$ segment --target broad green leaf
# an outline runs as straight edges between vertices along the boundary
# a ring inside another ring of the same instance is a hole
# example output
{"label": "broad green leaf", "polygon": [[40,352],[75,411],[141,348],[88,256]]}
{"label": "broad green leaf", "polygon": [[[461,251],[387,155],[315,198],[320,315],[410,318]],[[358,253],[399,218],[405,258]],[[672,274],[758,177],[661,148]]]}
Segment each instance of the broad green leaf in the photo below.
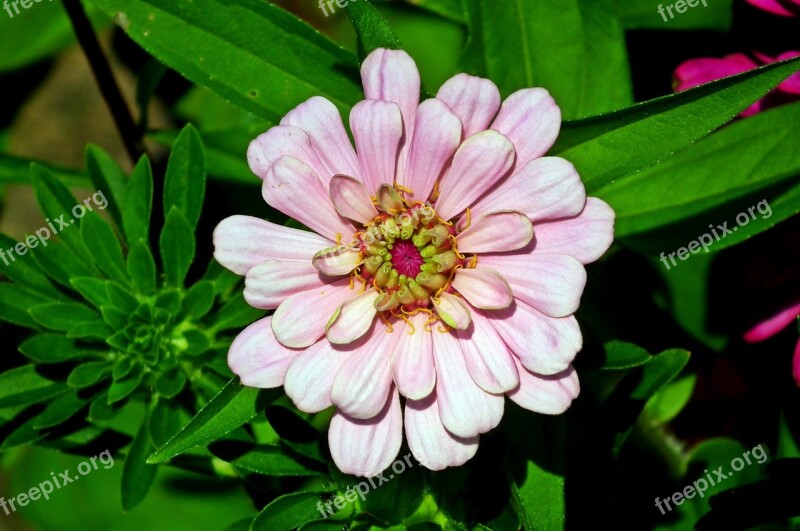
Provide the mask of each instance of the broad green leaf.
{"label": "broad green leaf", "polygon": [[76,391],[73,390],[51,402],[37,417],[33,427],[36,429],[42,429],[56,426],[68,420],[79,412],[89,403],[89,399],[81,398]]}
{"label": "broad green leaf", "polygon": [[259,399],[259,389],[244,387],[235,380],[231,380],[210,402],[206,404],[190,422],[175,436],[148,459],[148,463],[158,463],[166,461],[199,445],[209,443],[220,438],[250,420],[263,410],[264,406]]}
{"label": "broad green leaf", "polygon": [[612,341],[603,345],[605,356],[604,362],[601,368],[609,370],[618,370],[627,369],[643,365],[651,360],[652,356],[644,349],[634,344],[620,341]]}
{"label": "broad green leaf", "polygon": [[[678,12],[675,8],[675,2],[665,2],[658,4],[650,0],[614,0],[615,10],[623,25],[627,29],[684,30],[696,30],[705,29],[723,31],[728,31],[731,25],[733,13],[733,0],[692,0],[697,4],[695,7],[683,6],[683,13]],[[659,5],[663,12],[663,16],[659,11]],[[672,12],[666,9],[668,5]]]}
{"label": "broad green leaf", "polygon": [[179,367],[176,367],[163,373],[156,382],[156,391],[162,396],[169,399],[178,395],[186,385],[187,379],[185,372]]}
{"label": "broad green leaf", "polygon": [[543,468],[532,461],[526,461],[526,476],[524,484],[518,485],[512,481],[510,486],[512,503],[522,522],[523,528],[527,531],[542,529],[555,530],[564,528],[565,507],[563,490],[564,486],[564,477]]}
{"label": "broad green leaf", "polygon": [[0,260],[2,260],[2,264],[0,264],[0,273],[6,276],[13,281],[29,289],[45,295],[50,295],[55,293],[55,289],[53,285],[35,261],[27,259],[21,260],[16,260],[16,254],[13,262],[9,256],[9,250],[14,247],[19,243],[4,234],[0,234]]}
{"label": "broad green leaf", "polygon": [[160,237],[160,245],[163,264],[167,283],[172,286],[179,287],[183,285],[187,273],[194,258],[196,244],[192,227],[178,208],[174,206],[168,215]]}
{"label": "broad green leaf", "polygon": [[493,0],[466,0],[465,5],[472,39],[466,50],[464,63],[468,70],[491,79],[497,84],[503,97],[523,88],[544,87],[553,95],[565,118],[573,119],[625,107],[633,102],[624,33],[613,13],[612,0],[541,0],[503,4]]}
{"label": "broad green leaf", "polygon": [[38,305],[30,309],[30,313],[34,320],[41,325],[52,330],[61,331],[65,332],[75,325],[96,320],[100,316],[88,307],[82,304],[71,302],[58,303],[53,302]]}
{"label": "broad green leaf", "polygon": [[84,363],[74,368],[68,377],[67,384],[72,387],[82,388],[91,386],[110,376],[112,367],[107,361],[102,361]]}
{"label": "broad green leaf", "polygon": [[108,202],[107,208],[110,215],[118,227],[122,228],[122,217],[120,209],[123,201],[123,194],[128,182],[126,175],[116,162],[102,149],[94,145],[88,145],[85,154],[85,162],[88,174],[97,192],[101,192]]}
{"label": "broad green leaf", "polygon": [[229,462],[238,469],[253,473],[270,476],[313,476],[322,475],[319,471],[306,467],[295,459],[287,450],[280,446],[269,446],[265,445],[245,447],[237,444],[227,448],[223,445],[219,447],[212,446],[211,451],[219,458]]}
{"label": "broad green leaf", "polygon": [[465,22],[464,12],[460,0],[407,0],[411,3],[425,9],[457,22]]}
{"label": "broad green leaf", "polygon": [[126,456],[122,474],[122,485],[121,492],[123,511],[131,511],[143,501],[155,480],[158,469],[156,465],[149,465],[146,461],[153,449],[152,443],[149,436],[149,417],[146,417],[131,445]]}
{"label": "broad green leaf", "polygon": [[202,281],[193,285],[185,294],[181,304],[182,305],[181,312],[188,320],[195,320],[204,317],[212,308],[215,298],[214,284],[209,281]]}
{"label": "broad green leaf", "polygon": [[767,65],[751,71],[703,85],[687,91],[637,104],[625,109],[600,116],[563,124],[559,139],[549,154],[563,157],[574,163],[581,175],[588,192],[592,193],[603,186],[662,161],[726,123],[790,75],[800,70],[800,58]]}
{"label": "broad green leaf", "polygon": [[19,347],[19,351],[29,358],[39,363],[58,363],[73,360],[97,358],[103,356],[102,352],[78,347],[73,340],[59,334],[44,333],[38,334],[24,341]]}
{"label": "broad green leaf", "polygon": [[155,0],[95,0],[96,4],[117,22],[132,39],[165,64],[200,86],[208,87],[238,106],[264,118],[276,121],[290,109],[314,95],[325,96],[345,112],[363,97],[358,79],[358,65],[354,57],[302,21],[271,4],[254,0],[195,0],[191,2],[162,2]]}
{"label": "broad green leaf", "polygon": [[0,283],[0,320],[29,328],[38,328],[39,324],[31,315],[28,311],[37,306],[49,302],[48,298],[35,292],[28,290],[16,285],[7,283]]}
{"label": "broad green leaf", "polygon": [[105,275],[114,280],[125,284],[129,282],[121,246],[112,228],[95,213],[90,213],[82,219],[80,231],[85,245],[92,255],[96,264]]}
{"label": "broad green leaf", "polygon": [[128,183],[121,195],[122,201],[120,206],[122,218],[122,225],[129,247],[133,246],[140,241],[147,242],[149,237],[149,226],[152,206],[153,192],[153,175],[148,157],[142,157],[135,166]]}
{"label": "broad green leaf", "polygon": [[319,519],[321,514],[317,504],[322,500],[322,491],[318,492],[296,492],[278,497],[265,507],[251,525],[251,531],[290,531],[310,521]]}
{"label": "broad green leaf", "polygon": [[690,374],[669,384],[650,398],[645,406],[645,410],[648,414],[649,418],[658,423],[663,424],[670,421],[679,414],[688,403],[692,396],[697,378],[697,374]]}
{"label": "broad green leaf", "polygon": [[[596,195],[609,203],[616,212],[615,231],[617,238],[640,233],[703,213],[710,209],[763,190],[764,195],[775,196],[769,189],[783,181],[800,182],[800,102],[777,108],[735,123],[705,138],[662,163],[598,190]],[[752,230],[765,230],[776,222],[766,217],[765,223],[752,223]],[[702,224],[698,222],[700,232],[692,232],[687,235],[692,238],[704,232],[708,224],[704,215]],[[762,217],[770,211],[765,206],[757,217]],[[800,212],[799,203],[791,214]]]}
{"label": "broad green leaf", "polygon": [[0,374],[0,408],[23,404],[33,404],[45,401],[64,392],[67,388],[61,383],[54,382],[37,373],[35,365],[31,364],[15,368]]}
{"label": "broad green leaf", "polygon": [[107,400],[110,405],[116,403],[129,397],[141,384],[144,376],[142,366],[137,363],[133,365],[131,371],[122,379],[115,379],[110,386]]}
{"label": "broad green leaf", "polygon": [[181,132],[173,145],[169,159],[165,178],[164,191],[164,215],[166,219],[174,206],[184,215],[192,229],[196,227],[202,207],[205,189],[205,156],[202,141],[196,129],[190,123]]}
{"label": "broad green leaf", "polygon": [[359,54],[362,60],[377,48],[402,49],[400,41],[388,23],[369,0],[360,0],[356,2],[350,2],[347,6],[347,12],[356,34]]}
{"label": "broad green leaf", "polygon": [[157,273],[156,268],[155,261],[149,248],[144,241],[140,240],[131,246],[128,256],[127,266],[127,270],[133,282],[138,288],[141,293],[148,295],[153,293],[156,288],[156,277]]}

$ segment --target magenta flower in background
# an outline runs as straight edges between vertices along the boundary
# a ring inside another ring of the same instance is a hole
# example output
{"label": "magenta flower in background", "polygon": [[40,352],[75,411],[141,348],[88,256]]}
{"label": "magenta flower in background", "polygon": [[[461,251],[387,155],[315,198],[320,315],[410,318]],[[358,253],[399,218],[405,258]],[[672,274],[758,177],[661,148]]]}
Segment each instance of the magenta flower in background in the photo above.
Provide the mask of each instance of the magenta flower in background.
{"label": "magenta flower in background", "polygon": [[404,52],[379,49],[364,60],[361,73],[366,99],[353,107],[349,117],[355,144],[354,150],[335,105],[322,97],[312,97],[251,143],[248,154],[251,170],[262,179],[265,202],[315,231],[306,232],[241,215],[223,220],[214,232],[215,258],[228,269],[246,276],[245,299],[253,306],[277,311],[241,332],[230,348],[229,364],[245,385],[267,388],[282,386],[299,409],[312,413],[336,406],[329,432],[330,451],[338,467],[346,473],[371,477],[388,467],[400,450],[404,428],[409,447],[419,462],[432,470],[463,464],[476,453],[479,436],[497,426],[503,414],[505,395],[526,409],[546,414],[562,414],[579,393],[579,381],[571,364],[583,342],[575,316],[586,280],[584,265],[598,259],[612,243],[614,212],[603,200],[588,198],[576,169],[564,159],[544,156],[560,132],[561,111],[544,88],[521,89],[502,102],[497,88],[490,80],[460,74],[447,81],[434,98],[419,103],[420,77],[414,61]]}
{"label": "magenta flower in background", "polygon": [[[744,334],[745,341],[752,343],[763,341],[768,339],[777,334],[797,319],[800,314],[800,303],[785,309],[773,316],[760,323]],[[792,371],[796,383],[800,388],[800,339],[798,339],[794,353]]]}
{"label": "magenta flower in background", "polygon": [[[791,51],[780,54],[774,58],[754,51],[757,60],[739,52],[719,58],[699,58],[691,59],[680,64],[676,69],[673,75],[673,86],[676,93],[719,79],[742,73],[756,68],[762,65],[797,57],[800,53],[796,51]],[[797,99],[800,95],[800,72],[790,77],[764,98],[759,100],[739,114],[743,117],[750,116],[768,108]]]}
{"label": "magenta flower in background", "polygon": [[756,7],[773,14],[788,17],[794,17],[800,15],[800,0],[745,0],[750,4]]}

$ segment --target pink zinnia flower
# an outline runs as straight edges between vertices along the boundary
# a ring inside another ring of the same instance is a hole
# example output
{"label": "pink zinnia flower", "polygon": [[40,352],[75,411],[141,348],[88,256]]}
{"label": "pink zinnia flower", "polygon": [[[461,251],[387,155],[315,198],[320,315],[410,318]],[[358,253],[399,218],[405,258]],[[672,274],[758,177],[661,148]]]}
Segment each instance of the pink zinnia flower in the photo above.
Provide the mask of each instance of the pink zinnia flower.
{"label": "pink zinnia flower", "polygon": [[[687,90],[706,83],[752,70],[759,66],[800,56],[800,52],[790,51],[781,54],[774,58],[754,51],[754,54],[762,64],[744,54],[738,53],[731,54],[721,58],[699,58],[691,59],[680,64],[676,69],[673,75],[673,84],[675,92]],[[740,113],[742,117],[750,116],[766,109],[788,101],[796,100],[800,93],[800,74],[794,74],[778,86],[775,90]]]}
{"label": "pink zinnia flower", "polygon": [[800,15],[800,0],[745,0],[750,4],[758,8],[773,14],[788,17],[794,17]]}
{"label": "pink zinnia flower", "polygon": [[277,311],[244,330],[230,346],[229,365],[245,385],[268,388],[282,386],[299,409],[311,413],[337,406],[328,433],[334,463],[345,473],[371,477],[389,466],[400,450],[404,427],[409,446],[419,463],[433,470],[463,464],[476,453],[479,436],[499,425],[506,395],[526,409],[547,414],[564,413],[580,390],[571,362],[583,344],[575,316],[586,280],[584,264],[597,260],[612,243],[614,213],[603,201],[587,197],[577,171],[566,159],[544,156],[560,130],[560,110],[546,90],[535,88],[515,92],[503,103],[492,81],[462,74],[447,81],[434,98],[419,103],[420,77],[414,61],[404,52],[380,49],[367,56],[361,71],[366,98],[349,113],[355,151],[335,106],[323,97],[312,97],[251,143],[247,157],[254,173],[263,179],[263,196],[269,205],[309,227],[315,234],[237,215],[221,222],[214,234],[216,259],[230,270],[246,276],[245,298],[255,307]]}
{"label": "pink zinnia flower", "polygon": [[[745,341],[752,343],[764,341],[777,334],[797,319],[800,315],[800,302],[785,309],[773,316],[760,323],[744,334]],[[796,383],[800,388],[800,339],[798,339],[794,353],[792,371]]]}

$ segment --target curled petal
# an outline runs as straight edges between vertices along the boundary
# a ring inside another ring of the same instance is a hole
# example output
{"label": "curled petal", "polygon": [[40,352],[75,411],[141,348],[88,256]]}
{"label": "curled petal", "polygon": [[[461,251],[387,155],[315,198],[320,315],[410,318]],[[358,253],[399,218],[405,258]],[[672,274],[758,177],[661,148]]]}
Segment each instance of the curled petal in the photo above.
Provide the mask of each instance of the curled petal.
{"label": "curled petal", "polygon": [[352,177],[345,175],[335,175],[332,179],[330,185],[330,198],[337,212],[344,217],[358,222],[363,224],[369,222],[377,216],[378,212],[370,198],[370,194],[362,183]]}
{"label": "curled petal", "polygon": [[324,275],[335,276],[347,275],[363,262],[363,258],[360,253],[344,246],[337,246],[324,249],[315,254],[312,260],[312,266]]}
{"label": "curled petal", "polygon": [[458,236],[458,247],[460,252],[473,253],[484,253],[512,251],[525,247],[533,237],[534,230],[531,222],[523,213],[511,211],[512,212],[494,212],[472,220],[472,224]]}
{"label": "curled petal", "polygon": [[458,269],[451,285],[472,305],[482,309],[501,309],[509,307],[513,301],[512,289],[500,273],[491,269],[478,268],[476,269]]}
{"label": "curled petal", "polygon": [[375,302],[381,294],[373,289],[369,289],[345,302],[336,312],[332,318],[326,330],[326,335],[329,341],[334,344],[346,344],[356,340],[366,334],[372,324],[377,313]]}
{"label": "curled petal", "polygon": [[[260,135],[250,143],[247,153],[248,162],[251,169],[259,178],[264,179],[272,166],[280,157],[287,156],[297,159],[308,166],[319,176],[324,176],[327,171],[324,165],[313,148],[308,134],[303,130],[297,127],[286,125],[281,125],[270,129],[266,132]],[[319,177],[320,182],[325,186],[328,178]]]}
{"label": "curled petal", "polygon": [[455,329],[464,329],[468,327],[471,319],[469,308],[460,298],[446,292],[442,292],[438,298],[433,298],[433,303],[440,318],[449,326]]}

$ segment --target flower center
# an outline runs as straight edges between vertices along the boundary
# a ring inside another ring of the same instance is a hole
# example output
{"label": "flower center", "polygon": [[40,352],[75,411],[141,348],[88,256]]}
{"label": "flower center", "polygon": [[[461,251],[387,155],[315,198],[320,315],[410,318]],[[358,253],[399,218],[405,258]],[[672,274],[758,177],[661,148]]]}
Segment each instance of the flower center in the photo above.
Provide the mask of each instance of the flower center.
{"label": "flower center", "polygon": [[457,268],[464,266],[466,259],[458,252],[453,224],[438,217],[432,206],[419,202],[410,205],[393,186],[382,185],[378,192],[376,203],[380,213],[375,219],[365,225],[355,236],[360,245],[363,263],[352,275],[366,286],[369,282],[380,294],[374,306],[381,312],[414,313],[431,305],[431,298],[450,288],[450,283]]}

